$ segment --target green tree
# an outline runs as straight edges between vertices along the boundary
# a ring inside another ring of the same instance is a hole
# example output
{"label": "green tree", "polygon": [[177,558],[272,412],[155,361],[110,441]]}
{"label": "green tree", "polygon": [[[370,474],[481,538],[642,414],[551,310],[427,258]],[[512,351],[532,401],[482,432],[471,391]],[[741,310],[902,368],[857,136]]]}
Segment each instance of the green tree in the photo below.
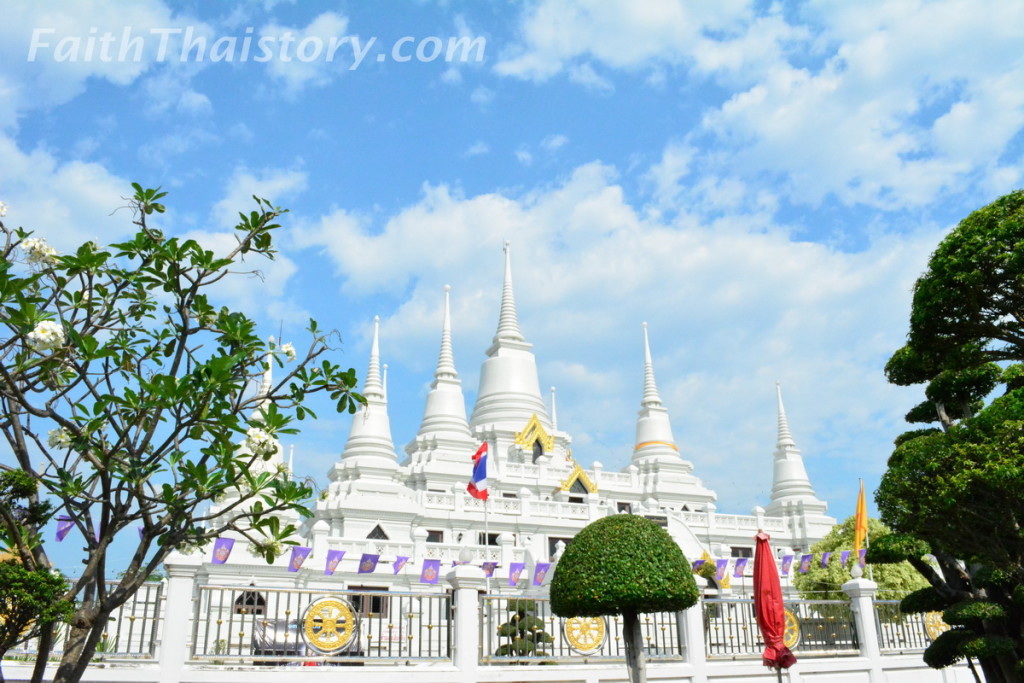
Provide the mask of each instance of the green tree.
{"label": "green tree", "polygon": [[699,595],[691,568],[680,548],[666,531],[651,520],[635,515],[613,515],[592,522],[577,534],[561,556],[550,589],[552,612],[561,617],[593,617],[619,614],[623,616],[627,661],[631,683],[645,683],[646,668],[639,614],[684,610],[697,603]]}
{"label": "green tree", "polygon": [[[85,546],[81,573],[62,597],[77,602],[67,641],[54,681],[62,683],[81,679],[113,610],[126,602],[175,548],[203,546],[229,529],[245,535],[271,561],[295,530],[278,515],[291,510],[306,516],[313,489],[264,464],[277,452],[276,436],[297,432],[293,422],[312,415],[308,401],[313,394],[329,393],[339,411],[356,409],[355,374],[321,358],[330,348],[327,336],[311,321],[306,352],[262,341],[251,318],[213,302],[216,283],[250,269],[245,259],[274,257],[272,237],[282,210],[257,197],[254,211],[240,214],[234,249],[218,255],[196,242],[166,236],[150,222],[164,212],[164,192],[135,185],[128,203],[137,231],[131,239],[105,247],[91,242],[63,255],[29,232],[0,225],[0,428],[10,449],[0,469],[22,476],[10,492],[11,504],[0,507],[0,539],[29,572],[51,568],[41,530],[54,513],[70,515]],[[116,539],[138,543],[117,583],[109,588],[108,550]],[[251,390],[272,364],[285,368],[279,380]],[[52,630],[44,629],[35,678],[41,677]],[[228,499],[212,518],[206,512],[209,502]]]}
{"label": "green tree", "polygon": [[[834,526],[822,540],[812,546],[810,552],[817,557],[828,551],[832,553],[825,568],[819,561],[812,562],[810,569],[807,573],[795,573],[793,583],[805,599],[847,600],[848,596],[841,590],[841,586],[852,578],[851,570],[857,560],[851,556],[845,568],[841,563],[841,551],[853,549],[855,516],[851,516],[843,522]],[[911,592],[927,586],[927,582],[907,561],[896,564],[888,564],[872,567],[872,578],[879,586],[878,598],[883,599],[898,599]],[[891,532],[879,520],[868,518],[868,542],[872,545]]]}
{"label": "green tree", "polygon": [[[969,215],[938,246],[915,286],[907,344],[889,360],[885,370],[890,382],[901,385],[925,384],[925,401],[908,412],[907,421],[937,424],[900,435],[875,498],[883,520],[895,532],[872,547],[867,556],[871,562],[909,561],[931,584],[903,600],[904,611],[944,610],[944,619],[954,627],[928,647],[924,660],[938,668],[972,656],[978,658],[988,681],[1016,681],[1021,679],[1024,652],[1024,500],[1019,493],[1024,485],[1024,365],[1024,191],[1016,191]],[[1004,393],[985,406],[986,398],[1001,387]],[[935,562],[920,559],[929,551]]]}
{"label": "green tree", "polygon": [[546,644],[552,643],[554,638],[544,630],[545,625],[543,619],[537,615],[537,606],[536,601],[527,599],[510,599],[507,608],[510,613],[509,620],[498,627],[498,635],[503,638],[508,638],[509,642],[500,645],[495,654],[499,656],[512,656],[516,655],[533,656],[542,656],[548,654],[543,648]]}

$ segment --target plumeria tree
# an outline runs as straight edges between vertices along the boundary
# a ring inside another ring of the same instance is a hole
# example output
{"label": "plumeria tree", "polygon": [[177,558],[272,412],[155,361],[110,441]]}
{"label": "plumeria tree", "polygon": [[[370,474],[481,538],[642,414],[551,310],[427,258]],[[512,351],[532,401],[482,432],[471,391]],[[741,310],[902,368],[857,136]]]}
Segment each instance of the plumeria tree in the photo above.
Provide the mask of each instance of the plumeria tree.
{"label": "plumeria tree", "polygon": [[[105,247],[90,241],[71,253],[60,254],[41,237],[0,223],[0,428],[9,448],[0,455],[0,467],[10,481],[0,513],[0,541],[27,571],[51,569],[42,528],[58,514],[70,519],[84,545],[81,569],[62,598],[75,603],[67,641],[54,681],[78,681],[89,663],[113,610],[125,603],[174,549],[202,547],[229,529],[245,536],[270,561],[296,530],[280,519],[290,510],[306,516],[313,487],[266,463],[277,452],[277,436],[296,433],[295,421],[314,416],[309,404],[313,394],[328,394],[339,411],[353,411],[362,398],[354,392],[356,375],[324,358],[331,338],[311,322],[305,352],[262,340],[248,315],[213,303],[219,281],[253,272],[251,260],[274,258],[273,235],[283,211],[258,197],[253,211],[240,214],[234,249],[218,255],[194,241],[168,237],[152,222],[165,212],[163,192],[133,184],[134,193],[127,201],[137,229],[132,239]],[[115,541],[133,548],[127,566],[109,567],[108,552]],[[41,679],[53,629],[43,628],[35,678]],[[283,368],[277,381],[268,381],[270,364]],[[118,582],[107,584],[116,570],[122,570]]]}

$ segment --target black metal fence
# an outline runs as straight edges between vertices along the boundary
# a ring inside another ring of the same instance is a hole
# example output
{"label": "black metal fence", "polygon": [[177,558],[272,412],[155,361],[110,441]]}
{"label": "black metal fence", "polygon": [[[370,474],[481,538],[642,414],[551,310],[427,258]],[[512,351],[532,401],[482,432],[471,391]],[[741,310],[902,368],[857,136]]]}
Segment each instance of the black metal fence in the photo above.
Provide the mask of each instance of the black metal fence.
{"label": "black metal fence", "polygon": [[[786,645],[797,654],[807,656],[845,654],[858,654],[859,644],[854,618],[849,603],[844,601],[802,600],[786,602],[786,630],[784,638]],[[703,611],[706,651],[708,658],[738,658],[760,656],[764,648],[753,609],[753,599],[705,599],[702,604]]]}
{"label": "black metal fence", "polygon": [[875,601],[874,606],[876,628],[878,633],[880,652],[892,654],[919,651],[928,647],[934,638],[949,628],[942,619],[940,613],[936,612],[924,614],[903,614],[899,608],[899,601]]}
{"label": "black metal fence", "polygon": [[331,663],[388,662],[450,660],[452,639],[451,597],[444,593],[429,594],[386,591],[335,591],[213,586],[205,585],[198,588],[192,635],[192,658],[202,660],[242,661],[256,663],[280,663],[316,660]]}
{"label": "black metal fence", "polygon": [[[480,662],[484,664],[535,664],[549,662],[572,663],[625,658],[625,648],[622,617],[573,618],[568,619],[552,615],[548,598],[483,595],[480,600]],[[681,622],[675,613],[640,614],[641,630],[647,657],[658,660],[678,660],[683,658],[685,639],[680,630]]]}
{"label": "black metal fence", "polygon": [[[120,607],[113,611],[97,646],[95,657],[102,659],[147,659],[155,657],[162,619],[164,583],[160,582],[146,582]],[[38,639],[31,639],[8,651],[8,657],[34,657],[38,651]],[[63,653],[68,633],[68,626],[60,622],[50,657],[59,658]],[[117,586],[117,582],[108,582],[108,588],[112,590]]]}

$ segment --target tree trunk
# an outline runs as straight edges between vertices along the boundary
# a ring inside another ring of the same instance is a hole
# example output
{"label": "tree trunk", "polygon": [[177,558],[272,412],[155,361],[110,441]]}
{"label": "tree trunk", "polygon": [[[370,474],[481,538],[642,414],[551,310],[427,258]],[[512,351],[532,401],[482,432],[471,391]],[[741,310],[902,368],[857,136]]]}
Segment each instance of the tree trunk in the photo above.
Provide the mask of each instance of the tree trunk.
{"label": "tree trunk", "polygon": [[78,683],[89,664],[104,630],[109,613],[101,613],[92,605],[83,605],[72,619],[68,640],[52,683]]}
{"label": "tree trunk", "polygon": [[53,645],[56,627],[52,623],[42,628],[39,638],[38,643],[37,655],[32,674],[31,683],[42,683],[46,668]]}
{"label": "tree trunk", "polygon": [[643,649],[643,638],[639,618],[636,612],[623,612],[624,624],[624,637],[626,648],[626,659],[631,683],[646,683],[646,659]]}

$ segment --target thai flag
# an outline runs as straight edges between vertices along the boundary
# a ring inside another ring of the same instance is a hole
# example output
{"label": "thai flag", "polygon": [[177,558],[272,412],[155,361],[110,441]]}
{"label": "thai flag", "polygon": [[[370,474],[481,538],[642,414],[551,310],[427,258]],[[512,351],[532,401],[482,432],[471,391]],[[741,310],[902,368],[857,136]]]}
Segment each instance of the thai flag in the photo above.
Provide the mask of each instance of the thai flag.
{"label": "thai flag", "polygon": [[467,488],[470,495],[481,500],[487,500],[488,496],[487,483],[486,463],[487,459],[488,443],[484,442],[473,456],[474,467],[473,468],[472,479]]}

